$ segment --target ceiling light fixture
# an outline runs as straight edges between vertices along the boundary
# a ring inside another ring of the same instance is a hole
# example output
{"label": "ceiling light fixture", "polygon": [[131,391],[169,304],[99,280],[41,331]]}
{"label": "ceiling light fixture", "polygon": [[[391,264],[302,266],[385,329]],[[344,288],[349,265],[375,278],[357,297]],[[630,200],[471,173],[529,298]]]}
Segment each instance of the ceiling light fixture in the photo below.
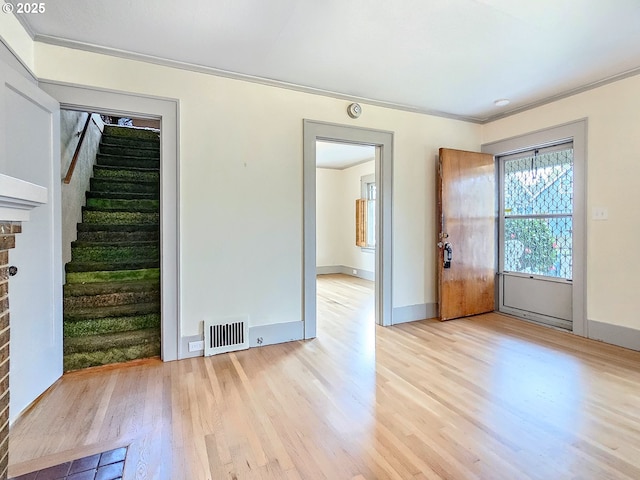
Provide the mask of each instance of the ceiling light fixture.
{"label": "ceiling light fixture", "polygon": [[494,105],[498,107],[502,107],[507,106],[510,102],[510,100],[508,99],[499,99],[494,101]]}

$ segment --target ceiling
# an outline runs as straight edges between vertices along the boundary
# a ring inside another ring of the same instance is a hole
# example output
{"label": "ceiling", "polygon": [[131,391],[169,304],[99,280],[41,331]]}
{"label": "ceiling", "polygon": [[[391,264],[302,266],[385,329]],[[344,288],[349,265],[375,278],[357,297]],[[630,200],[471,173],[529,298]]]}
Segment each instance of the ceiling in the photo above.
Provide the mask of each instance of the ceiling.
{"label": "ceiling", "polygon": [[375,147],[368,145],[347,144],[343,143],[322,141],[316,141],[316,164],[317,168],[343,169],[375,159]]}
{"label": "ceiling", "polygon": [[[110,48],[111,53],[127,56],[146,56],[146,60],[208,70],[218,74],[250,76],[263,83],[283,82],[296,89],[310,89],[350,99],[482,122],[618,78],[640,72],[640,0],[221,0],[191,0],[185,3],[166,0],[57,0],[46,3],[46,13],[18,16],[35,40],[97,51]],[[495,107],[494,100],[508,98],[511,102],[507,107]]]}

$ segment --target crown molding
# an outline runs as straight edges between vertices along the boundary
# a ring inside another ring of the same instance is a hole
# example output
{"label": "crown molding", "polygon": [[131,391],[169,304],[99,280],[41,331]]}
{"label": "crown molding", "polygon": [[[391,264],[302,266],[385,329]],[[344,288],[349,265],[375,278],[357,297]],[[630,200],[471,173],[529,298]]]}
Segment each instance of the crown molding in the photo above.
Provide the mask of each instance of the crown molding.
{"label": "crown molding", "polygon": [[599,88],[608,84],[629,78],[640,74],[640,67],[638,67],[615,75],[572,89],[547,97],[543,99],[526,104],[501,113],[497,115],[493,115],[480,120],[480,124],[485,124],[533,109],[576,95],[595,89]]}
{"label": "crown molding", "polygon": [[[594,89],[640,74],[640,67],[636,68],[572,89],[492,115],[481,117],[455,114],[402,104],[346,94],[253,75],[244,74],[216,68],[118,49],[53,36],[36,34],[32,38],[37,42],[137,61],[178,69],[254,83],[353,102],[353,101],[381,107],[450,119],[483,125],[530,110]],[[21,21],[30,35],[31,31],[27,23]]]}
{"label": "crown molding", "polygon": [[189,71],[281,88],[353,102],[357,102],[387,108],[474,123],[482,123],[482,119],[471,116],[460,115],[401,104],[341,93],[268,78],[239,73],[226,70],[149,55],[82,42],[53,36],[36,34],[34,40],[41,43],[106,55]]}

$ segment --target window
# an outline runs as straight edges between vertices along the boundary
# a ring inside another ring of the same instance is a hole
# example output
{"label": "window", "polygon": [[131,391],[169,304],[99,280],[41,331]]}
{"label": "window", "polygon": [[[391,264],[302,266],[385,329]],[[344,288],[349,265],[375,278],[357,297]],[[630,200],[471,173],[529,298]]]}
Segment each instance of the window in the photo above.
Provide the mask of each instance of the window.
{"label": "window", "polygon": [[572,280],[573,188],[573,148],[571,143],[504,157],[503,172],[504,271],[568,279]]}
{"label": "window", "polygon": [[374,249],[376,242],[376,227],[375,218],[376,190],[375,175],[372,174],[361,177],[361,198],[356,201],[356,245],[363,248]]}

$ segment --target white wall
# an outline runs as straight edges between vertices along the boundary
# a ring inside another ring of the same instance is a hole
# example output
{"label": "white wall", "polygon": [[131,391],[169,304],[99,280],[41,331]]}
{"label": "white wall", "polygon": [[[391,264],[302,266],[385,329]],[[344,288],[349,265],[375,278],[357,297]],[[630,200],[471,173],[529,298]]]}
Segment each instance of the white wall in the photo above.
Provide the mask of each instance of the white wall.
{"label": "white wall", "polygon": [[394,197],[393,306],[400,306],[436,302],[435,257],[435,156],[440,146],[477,150],[480,146],[480,125],[367,105],[362,116],[355,121],[346,115],[347,102],[336,99],[54,46],[36,43],[36,72],[40,78],[180,99],[180,154],[182,297],[182,336],[198,334],[198,322],[205,316],[230,316],[248,314],[252,325],[300,321],[302,308],[301,295],[302,259],[302,122],[304,118],[395,131]]}
{"label": "white wall", "polygon": [[[0,13],[0,39],[9,50],[19,58],[23,65],[32,71],[34,70],[34,43],[15,16],[11,14]],[[8,64],[12,66],[13,60],[9,59]],[[20,69],[16,69],[22,74],[23,73]]]}
{"label": "white wall", "polygon": [[[82,219],[82,208],[86,203],[85,193],[89,188],[103,127],[103,123],[99,114],[93,114],[93,120],[89,124],[84,140],[79,153],[75,169],[69,184],[62,183],[61,193],[62,197],[62,260],[64,265],[71,261],[71,242],[77,239],[77,225]],[[61,175],[65,177],[79,141],[77,133],[82,131],[89,113],[84,112],[62,110],[60,115],[61,125]]]}
{"label": "white wall", "polygon": [[375,255],[373,251],[365,251],[355,245],[355,200],[361,197],[361,176],[375,173],[375,162],[374,160],[341,170],[322,168],[316,170],[317,199],[316,204],[317,244],[317,266],[344,266],[354,269],[375,272]]}
{"label": "white wall", "polygon": [[344,233],[347,214],[344,210],[344,178],[342,170],[323,168],[316,168],[316,263],[317,267],[342,265],[344,243]]}
{"label": "white wall", "polygon": [[[482,127],[483,144],[584,118],[588,118],[587,156],[587,319],[640,330],[640,317],[637,298],[639,285],[640,250],[637,246],[640,235],[640,212],[637,207],[640,203],[640,94],[640,76],[635,76],[488,124]],[[591,218],[593,207],[606,207],[610,218],[605,221],[595,221]]]}

